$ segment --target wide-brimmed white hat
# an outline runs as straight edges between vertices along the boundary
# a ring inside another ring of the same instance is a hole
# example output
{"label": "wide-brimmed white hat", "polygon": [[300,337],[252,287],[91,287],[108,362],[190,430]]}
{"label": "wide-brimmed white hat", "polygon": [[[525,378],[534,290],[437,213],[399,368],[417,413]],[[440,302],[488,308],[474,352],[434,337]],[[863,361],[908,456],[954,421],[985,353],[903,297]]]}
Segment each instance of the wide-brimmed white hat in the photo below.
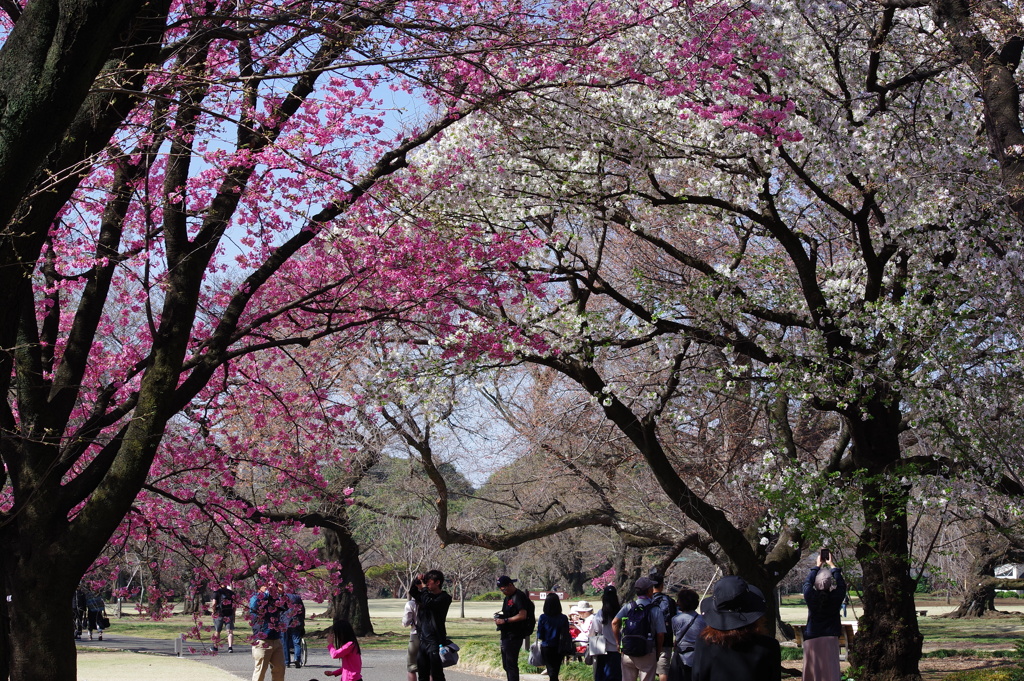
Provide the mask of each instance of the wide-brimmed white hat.
{"label": "wide-brimmed white hat", "polygon": [[575,607],[577,612],[592,612],[594,611],[593,607],[590,602],[585,600],[580,600]]}

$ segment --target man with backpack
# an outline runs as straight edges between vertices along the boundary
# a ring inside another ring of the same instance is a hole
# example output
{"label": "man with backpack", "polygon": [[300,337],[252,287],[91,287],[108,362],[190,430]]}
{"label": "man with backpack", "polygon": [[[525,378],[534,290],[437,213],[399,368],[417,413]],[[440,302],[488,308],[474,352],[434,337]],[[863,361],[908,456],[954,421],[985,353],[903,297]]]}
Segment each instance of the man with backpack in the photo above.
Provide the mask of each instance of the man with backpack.
{"label": "man with backpack", "polygon": [[673,645],[672,619],[678,612],[675,601],[663,592],[664,578],[655,567],[650,570],[649,577],[654,584],[652,602],[661,611],[665,625],[665,635],[661,651],[658,657],[656,671],[659,681],[668,681]]}
{"label": "man with backpack", "polygon": [[622,607],[611,624],[621,653],[622,681],[637,681],[638,676],[642,676],[642,681],[655,681],[658,660],[663,649],[665,634],[665,620],[660,610],[652,601],[655,584],[649,577],[641,577],[634,585],[636,599]]}
{"label": "man with backpack", "polygon": [[533,632],[536,620],[534,605],[527,595],[517,589],[515,585],[516,580],[504,575],[497,579],[497,586],[504,596],[501,612],[496,613],[494,620],[500,634],[500,644],[502,663],[508,681],[519,681],[519,653]]}

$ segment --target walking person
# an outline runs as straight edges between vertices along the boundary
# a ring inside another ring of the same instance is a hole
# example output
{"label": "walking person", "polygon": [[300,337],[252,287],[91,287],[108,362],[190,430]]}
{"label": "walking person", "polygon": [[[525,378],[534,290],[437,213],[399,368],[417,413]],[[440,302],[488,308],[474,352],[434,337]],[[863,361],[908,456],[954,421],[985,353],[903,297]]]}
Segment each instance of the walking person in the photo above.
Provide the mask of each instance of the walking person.
{"label": "walking person", "polygon": [[497,586],[504,596],[501,612],[496,615],[494,621],[500,633],[500,645],[502,664],[508,681],[519,681],[519,655],[534,628],[534,607],[527,595],[517,589],[515,585],[516,580],[502,574],[497,581]]}
{"label": "walking person", "polygon": [[672,620],[672,626],[674,642],[669,670],[669,681],[691,681],[692,676],[693,658],[697,639],[706,625],[704,618],[696,612],[699,602],[699,597],[696,592],[691,589],[684,588],[679,591],[676,598],[677,613]]}
{"label": "walking person", "polygon": [[297,669],[302,667],[302,640],[305,635],[304,621],[306,612],[302,599],[296,593],[287,593],[285,597],[288,603],[288,609],[286,615],[287,627],[284,633],[283,643],[284,647],[285,667],[293,666]]}
{"label": "walking person", "polygon": [[569,621],[566,615],[562,613],[561,602],[557,593],[549,592],[545,599],[542,613],[538,620],[537,627],[537,639],[540,643],[542,656],[549,681],[558,681],[559,674],[563,659],[561,644],[563,636],[569,636]]}
{"label": "walking person", "polygon": [[649,577],[641,577],[636,581],[634,588],[636,599],[622,607],[613,621],[612,625],[622,658],[622,681],[636,681],[639,676],[643,681],[654,681],[665,637],[665,623],[661,611],[653,602],[654,583]]}
{"label": "walking person", "polygon": [[219,648],[222,630],[226,629],[227,644],[229,653],[233,652],[234,627],[237,607],[237,597],[229,581],[225,580],[214,593],[213,606],[213,616],[214,630],[212,651],[217,652]]}
{"label": "walking person", "polygon": [[332,659],[341,659],[341,666],[338,670],[324,672],[326,676],[341,676],[343,681],[361,681],[361,650],[355,633],[349,621],[341,617],[335,617],[327,637],[328,651]]}
{"label": "walking person", "polygon": [[602,592],[602,607],[594,614],[594,621],[590,630],[588,646],[590,651],[594,658],[594,681],[622,681],[621,656],[612,624],[616,614],[620,611],[621,606],[615,585],[606,585]]}
{"label": "walking person", "polygon": [[823,549],[816,559],[816,565],[809,570],[803,586],[803,595],[808,608],[807,624],[804,630],[804,651],[803,680],[808,681],[841,681],[839,637],[842,631],[841,609],[846,596],[846,585],[841,569],[835,566],[828,549]]}
{"label": "walking person", "polygon": [[445,675],[439,652],[448,639],[446,631],[446,617],[453,598],[443,590],[444,576],[440,570],[431,570],[416,580],[409,593],[417,603],[417,629],[419,636],[419,649],[417,659],[417,673],[418,681],[445,681]]}
{"label": "walking person", "polygon": [[281,640],[283,627],[282,617],[287,609],[287,602],[276,584],[272,583],[261,586],[258,592],[251,597],[249,604],[249,617],[253,632],[252,654],[255,664],[251,681],[263,681],[269,667],[272,681],[284,681],[285,671],[283,645]]}
{"label": "walking person", "polygon": [[93,640],[93,632],[95,629],[98,633],[98,640],[103,641],[103,621],[106,617],[104,600],[98,592],[90,592],[86,599],[87,617],[87,624],[89,635],[89,640]]}
{"label": "walking person", "polygon": [[764,634],[762,626],[767,607],[762,592],[738,576],[725,576],[715,585],[712,596],[703,601],[700,608],[707,625],[697,639],[693,659],[693,681],[781,681],[781,649],[778,641]]}

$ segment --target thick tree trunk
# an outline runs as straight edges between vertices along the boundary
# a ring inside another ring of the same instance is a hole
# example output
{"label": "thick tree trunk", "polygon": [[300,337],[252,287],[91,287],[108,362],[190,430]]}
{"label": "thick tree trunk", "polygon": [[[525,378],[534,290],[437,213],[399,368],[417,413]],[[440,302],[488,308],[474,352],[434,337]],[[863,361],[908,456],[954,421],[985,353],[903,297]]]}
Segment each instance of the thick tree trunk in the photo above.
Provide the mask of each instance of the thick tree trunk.
{"label": "thick tree trunk", "polygon": [[327,559],[340,562],[342,566],[340,575],[343,582],[340,592],[333,596],[328,614],[333,617],[341,616],[348,619],[357,635],[362,636],[374,633],[369,614],[366,578],[359,557],[359,547],[349,532],[341,532],[330,529],[324,529]]}
{"label": "thick tree trunk", "polygon": [[899,434],[901,416],[896,395],[887,395],[880,390],[880,395],[870,403],[866,414],[854,414],[849,419],[853,444],[854,465],[865,472],[865,482],[862,488],[862,505],[865,525],[858,539],[856,555],[863,572],[863,613],[851,653],[851,663],[860,670],[856,678],[871,681],[920,681],[919,667],[923,638],[918,628],[914,602],[915,584],[910,573],[907,509],[910,488],[901,482],[898,467],[901,457]]}
{"label": "thick tree trunk", "polygon": [[10,646],[9,633],[10,629],[9,614],[7,603],[7,599],[9,595],[9,591],[6,587],[6,580],[0,586],[0,606],[0,680],[5,680],[9,678],[10,672]]}
{"label": "thick tree trunk", "polygon": [[[6,644],[6,649],[2,654],[6,659],[9,677],[12,681],[47,680],[73,681],[77,675],[76,654],[74,642],[72,601],[75,589],[74,580],[60,577],[53,569],[50,558],[29,548],[8,545],[4,562],[5,601],[8,596],[12,599],[4,604],[1,640]],[[25,561],[25,556],[37,556],[43,564],[31,569],[31,557]],[[12,555],[20,549],[26,552],[18,559],[12,559]],[[11,570],[11,563],[19,563],[20,570]]]}
{"label": "thick tree trunk", "polygon": [[958,608],[944,616],[953,619],[968,618],[980,618],[998,616],[1006,616],[1005,612],[997,611],[994,606],[996,590],[1013,590],[1024,589],[1024,579],[1001,579],[989,576],[978,576],[973,587],[967,592]]}

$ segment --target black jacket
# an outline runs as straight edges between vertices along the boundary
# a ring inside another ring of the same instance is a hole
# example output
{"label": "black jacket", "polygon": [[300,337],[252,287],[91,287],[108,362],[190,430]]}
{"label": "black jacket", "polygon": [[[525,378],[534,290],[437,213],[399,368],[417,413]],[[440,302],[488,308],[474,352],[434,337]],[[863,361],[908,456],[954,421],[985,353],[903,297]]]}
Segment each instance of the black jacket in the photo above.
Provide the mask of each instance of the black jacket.
{"label": "black jacket", "polygon": [[736,648],[728,648],[718,645],[708,644],[702,637],[698,637],[695,648],[691,681],[781,681],[781,650],[779,642],[772,638],[759,634],[747,645]]}
{"label": "black jacket", "polygon": [[410,594],[418,604],[417,629],[421,647],[430,646],[434,648],[447,641],[446,624],[447,613],[452,602],[452,598],[445,590],[435,594],[412,587]]}
{"label": "black jacket", "polygon": [[813,566],[809,571],[803,586],[803,595],[808,607],[808,618],[804,633],[804,640],[820,637],[831,636],[839,637],[842,630],[840,609],[846,596],[846,585],[840,568],[832,568],[832,575],[836,588],[830,592],[814,590],[814,584],[819,568]]}

